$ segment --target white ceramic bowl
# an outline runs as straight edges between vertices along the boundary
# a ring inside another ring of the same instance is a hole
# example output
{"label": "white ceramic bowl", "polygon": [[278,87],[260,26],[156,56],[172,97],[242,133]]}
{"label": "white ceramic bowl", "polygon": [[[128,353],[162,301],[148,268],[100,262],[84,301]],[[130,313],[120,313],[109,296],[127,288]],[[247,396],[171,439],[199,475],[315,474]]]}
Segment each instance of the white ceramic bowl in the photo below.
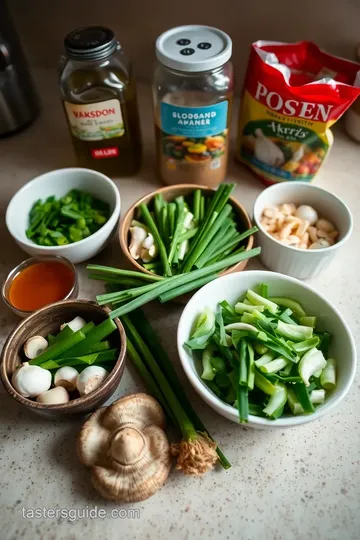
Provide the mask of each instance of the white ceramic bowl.
{"label": "white ceramic bowl", "polygon": [[[253,212],[254,221],[259,230],[257,234],[257,243],[261,248],[260,258],[263,264],[271,270],[292,276],[301,279],[307,279],[316,275],[329,265],[336,253],[344,244],[351,234],[353,225],[350,211],[343,201],[331,193],[314,185],[303,182],[285,182],[268,187],[262,192],[255,201]],[[306,250],[285,245],[274,238],[264,230],[260,223],[261,216],[265,207],[288,202],[313,206],[320,216],[329,219],[340,233],[338,240],[333,246],[317,250]]]}
{"label": "white ceramic bowl", "polygon": [[233,407],[220,400],[202,381],[198,370],[200,366],[195,365],[193,354],[182,345],[189,339],[193,323],[199,313],[206,307],[216,310],[220,301],[226,300],[233,305],[249,288],[253,288],[261,282],[268,284],[271,296],[284,296],[294,298],[300,302],[308,314],[318,315],[319,330],[326,330],[332,334],[332,340],[330,348],[330,356],[338,360],[337,385],[333,392],[328,396],[324,404],[318,407],[314,413],[309,415],[285,416],[274,421],[255,416],[249,416],[248,426],[260,429],[294,427],[318,419],[333,410],[340,403],[347,393],[355,376],[356,366],[356,353],[354,340],[348,326],[340,313],[321,295],[309,286],[291,277],[267,271],[246,271],[239,273],[234,273],[219,278],[202,287],[191,299],[183,310],[179,323],[177,337],[178,351],[183,368],[192,386],[208,405],[221,415],[238,424],[238,411]]}
{"label": "white ceramic bowl", "polygon": [[[120,215],[120,195],[115,183],[106,176],[94,170],[81,168],[65,168],[48,172],[37,177],[26,184],[13,196],[7,208],[6,215],[6,224],[10,233],[20,247],[30,255],[57,255],[67,258],[73,263],[80,263],[94,256],[104,248],[107,242],[115,231]],[[25,232],[28,226],[28,216],[34,202],[39,199],[44,199],[54,194],[58,198],[63,196],[70,190],[75,188],[86,191],[110,205],[110,216],[108,221],[96,232],[90,236],[78,242],[62,246],[39,246],[27,238]]]}

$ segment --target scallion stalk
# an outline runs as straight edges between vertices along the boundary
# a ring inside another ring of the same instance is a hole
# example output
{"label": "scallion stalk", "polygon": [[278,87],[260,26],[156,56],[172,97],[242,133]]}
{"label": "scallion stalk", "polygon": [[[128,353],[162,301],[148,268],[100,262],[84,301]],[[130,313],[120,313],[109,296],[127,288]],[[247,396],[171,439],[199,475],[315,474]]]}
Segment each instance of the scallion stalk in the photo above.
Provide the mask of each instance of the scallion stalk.
{"label": "scallion stalk", "polygon": [[198,433],[195,427],[180,402],[174,391],[171,387],[167,378],[160,368],[149,348],[128,316],[123,316],[122,320],[129,339],[133,344],[140,356],[145,362],[158,387],[159,387],[176,421],[177,425],[181,432],[183,439],[179,444],[172,445],[171,449],[173,454],[178,456],[178,463],[177,467],[186,473],[196,475],[204,473],[212,468],[218,457],[216,453],[216,444],[205,434]]}
{"label": "scallion stalk", "polygon": [[[213,440],[193,408],[182,387],[172,363],[155,332],[145,316],[142,310],[139,309],[131,315],[130,319],[135,322],[139,332],[148,345],[153,355],[156,359],[161,369],[165,375],[171,386],[195,427],[197,431],[204,432]],[[226,469],[230,468],[230,464],[218,446],[217,451],[221,465]]]}
{"label": "scallion stalk", "polygon": [[164,243],[157,227],[145,203],[141,203],[140,208],[141,212],[146,225],[149,229],[159,250],[159,254],[161,262],[162,263],[165,276],[171,276],[172,274],[171,268],[168,261],[166,249]]}
{"label": "scallion stalk", "polygon": [[111,318],[119,317],[134,310],[148,302],[158,297],[162,294],[170,290],[176,286],[184,285],[193,281],[198,278],[206,276],[233,265],[245,259],[253,257],[260,253],[260,248],[256,248],[227,258],[212,265],[199,270],[196,270],[187,274],[176,276],[169,278],[158,284],[158,286],[124,305],[117,308],[110,313]]}

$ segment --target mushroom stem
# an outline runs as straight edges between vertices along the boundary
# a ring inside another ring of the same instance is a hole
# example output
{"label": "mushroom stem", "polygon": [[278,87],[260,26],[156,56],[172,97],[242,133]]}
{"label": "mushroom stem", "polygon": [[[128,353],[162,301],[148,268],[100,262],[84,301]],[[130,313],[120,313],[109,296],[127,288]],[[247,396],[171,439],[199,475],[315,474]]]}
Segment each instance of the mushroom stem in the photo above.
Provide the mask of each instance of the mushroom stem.
{"label": "mushroom stem", "polygon": [[123,426],[112,434],[109,443],[109,456],[116,462],[124,466],[133,465],[139,461],[143,455],[146,444],[146,441],[143,435],[139,430],[132,426]]}

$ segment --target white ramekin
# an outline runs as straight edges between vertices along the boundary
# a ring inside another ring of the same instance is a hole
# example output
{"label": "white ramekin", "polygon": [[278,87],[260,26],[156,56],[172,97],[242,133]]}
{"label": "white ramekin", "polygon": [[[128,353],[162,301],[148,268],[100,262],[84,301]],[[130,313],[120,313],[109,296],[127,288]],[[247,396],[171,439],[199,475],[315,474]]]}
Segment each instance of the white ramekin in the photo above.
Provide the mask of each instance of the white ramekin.
{"label": "white ramekin", "polygon": [[[259,230],[257,234],[257,243],[261,248],[261,260],[264,265],[271,270],[301,279],[307,279],[316,275],[327,267],[337,252],[351,235],[353,224],[352,216],[349,209],[343,201],[331,193],[314,185],[304,182],[285,182],[270,186],[259,195],[254,204],[253,215],[255,223]],[[313,206],[321,217],[326,218],[331,221],[339,232],[339,239],[333,246],[317,250],[306,250],[285,245],[268,234],[260,224],[261,215],[265,207],[278,204],[291,202],[299,205],[303,204]]]}

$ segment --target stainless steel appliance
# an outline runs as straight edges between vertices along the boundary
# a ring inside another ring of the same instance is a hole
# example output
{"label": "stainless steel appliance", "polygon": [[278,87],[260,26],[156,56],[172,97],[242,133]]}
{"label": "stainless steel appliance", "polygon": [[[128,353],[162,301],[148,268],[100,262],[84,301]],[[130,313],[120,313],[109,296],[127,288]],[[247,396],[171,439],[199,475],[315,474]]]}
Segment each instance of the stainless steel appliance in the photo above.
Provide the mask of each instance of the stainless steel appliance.
{"label": "stainless steel appliance", "polygon": [[39,109],[39,103],[23,52],[14,25],[7,7],[4,0],[0,0],[0,136],[11,134],[25,127],[34,120],[38,113]]}

